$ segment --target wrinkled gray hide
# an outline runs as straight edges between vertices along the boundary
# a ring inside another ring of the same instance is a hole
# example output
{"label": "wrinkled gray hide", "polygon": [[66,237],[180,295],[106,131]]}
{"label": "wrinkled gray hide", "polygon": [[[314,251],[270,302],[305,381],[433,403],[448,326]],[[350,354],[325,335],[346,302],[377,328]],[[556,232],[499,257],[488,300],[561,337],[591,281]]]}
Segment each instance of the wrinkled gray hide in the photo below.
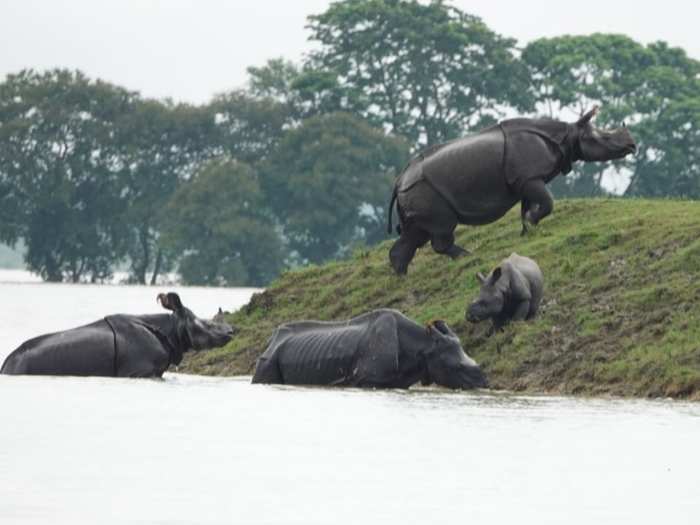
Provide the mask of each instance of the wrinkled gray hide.
{"label": "wrinkled gray hide", "polygon": [[401,235],[390,250],[390,262],[396,273],[404,275],[417,249],[429,241],[436,252],[455,258],[468,252],[454,244],[454,230],[458,224],[481,225],[496,221],[508,212],[517,202],[521,203],[522,234],[553,210],[553,200],[546,186],[556,175],[569,173],[575,161],[602,161],[620,158],[635,151],[636,147],[633,138],[625,127],[609,131],[594,128],[590,122],[598,109],[594,108],[575,123],[568,123],[546,119],[511,119],[469,136],[429,148],[412,160],[396,181],[389,209],[389,233],[391,233],[391,212],[395,200],[399,221],[397,232]]}
{"label": "wrinkled gray hide", "polygon": [[513,253],[505,259],[485,278],[480,272],[476,277],[481,283],[481,288],[479,296],[469,307],[466,313],[467,321],[476,322],[491,319],[494,329],[499,329],[511,321],[530,320],[536,315],[543,295],[544,277],[535,260]]}
{"label": "wrinkled gray hide", "polygon": [[268,343],[267,349],[258,360],[252,382],[303,385],[323,385],[386,388],[407,388],[419,381],[425,384],[435,383],[446,387],[464,389],[487,386],[487,380],[479,367],[464,351],[456,334],[442,321],[436,321],[424,328],[394,309],[379,309],[343,322],[302,321],[285,324],[277,328]]}

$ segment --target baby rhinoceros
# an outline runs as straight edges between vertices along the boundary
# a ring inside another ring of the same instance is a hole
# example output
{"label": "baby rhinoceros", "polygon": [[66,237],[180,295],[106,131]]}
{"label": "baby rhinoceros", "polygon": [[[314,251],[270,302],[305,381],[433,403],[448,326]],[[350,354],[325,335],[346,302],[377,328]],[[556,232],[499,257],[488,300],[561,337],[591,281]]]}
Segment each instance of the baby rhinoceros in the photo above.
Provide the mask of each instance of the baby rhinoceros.
{"label": "baby rhinoceros", "polygon": [[466,314],[467,321],[478,322],[487,319],[492,320],[494,330],[500,329],[511,321],[530,320],[537,314],[543,291],[543,275],[535,260],[513,253],[506,258],[486,278],[479,272],[476,277],[481,283],[480,295],[469,307]]}

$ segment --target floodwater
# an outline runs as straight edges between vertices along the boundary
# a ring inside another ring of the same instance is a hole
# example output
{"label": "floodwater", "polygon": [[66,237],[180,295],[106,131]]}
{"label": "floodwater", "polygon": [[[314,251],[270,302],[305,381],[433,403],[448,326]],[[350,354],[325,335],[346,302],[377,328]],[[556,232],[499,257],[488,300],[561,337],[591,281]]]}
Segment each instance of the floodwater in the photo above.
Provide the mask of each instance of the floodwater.
{"label": "floodwater", "polygon": [[[696,524],[700,518],[699,454],[700,404],[667,401],[641,401],[522,396],[499,393],[459,393],[438,389],[415,389],[408,391],[370,391],[249,385],[249,378],[225,379],[169,374],[162,380],[0,376],[0,524],[282,524],[597,523],[653,523]],[[91,321],[110,312],[157,312],[154,288],[0,283],[0,356],[4,356],[23,340],[41,332]],[[201,317],[213,314],[219,306],[230,309],[245,302],[251,290],[174,288]]]}

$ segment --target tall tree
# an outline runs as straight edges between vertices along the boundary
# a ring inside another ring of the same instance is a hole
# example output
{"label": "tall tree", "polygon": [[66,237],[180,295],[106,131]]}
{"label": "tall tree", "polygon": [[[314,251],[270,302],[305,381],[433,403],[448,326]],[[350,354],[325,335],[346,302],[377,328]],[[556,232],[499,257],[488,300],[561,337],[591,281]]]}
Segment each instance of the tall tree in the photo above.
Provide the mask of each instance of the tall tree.
{"label": "tall tree", "polygon": [[181,183],[191,178],[198,169],[216,152],[218,139],[213,116],[207,108],[149,100],[139,100],[128,113],[123,114],[118,123],[117,131],[123,157],[123,196],[129,204],[124,218],[129,227],[129,241],[127,249],[130,265],[130,277],[133,282],[154,284],[159,274],[169,269],[175,255],[167,252],[159,241],[162,228],[163,209]]}
{"label": "tall tree", "polygon": [[270,59],[262,66],[251,66],[246,69],[249,75],[248,88],[248,92],[252,94],[255,98],[271,99],[284,104],[294,104],[294,90],[293,85],[300,74],[300,69],[295,63],[279,56],[278,58]]}
{"label": "tall tree", "polygon": [[700,95],[670,103],[655,119],[656,134],[645,136],[648,155],[638,162],[626,194],[631,196],[700,198]]}
{"label": "tall tree", "polygon": [[490,30],[479,18],[465,13],[438,0],[426,4],[413,0],[346,0],[333,3],[323,14],[309,17],[310,38],[321,47],[310,55],[310,65],[314,69],[333,74],[345,90],[353,112],[359,109],[363,115],[376,125],[408,138],[415,147],[430,145],[452,138],[471,128],[493,121],[505,105],[525,110],[530,107],[527,70],[514,55],[515,40],[503,37]]}
{"label": "tall tree", "polygon": [[687,57],[683,51],[658,43],[644,46],[623,35],[595,34],[588,36],[566,36],[539,39],[527,45],[522,54],[522,60],[529,66],[538,111],[541,115],[571,119],[595,104],[603,107],[598,124],[602,126],[617,126],[626,120],[631,126],[633,134],[639,142],[638,155],[615,163],[611,169],[608,164],[590,163],[578,167],[569,177],[556,179],[553,188],[559,194],[586,196],[604,193],[601,183],[607,170],[634,175],[638,167],[650,160],[655,164],[658,157],[649,150],[650,140],[661,132],[657,125],[659,116],[666,106],[687,96],[693,89],[698,73],[698,63]]}
{"label": "tall tree", "polygon": [[249,165],[227,158],[220,158],[210,162],[188,183],[180,187],[173,196],[167,207],[165,242],[183,254],[179,264],[179,272],[186,283],[208,285],[246,285],[261,286],[267,284],[282,269],[284,258],[280,237],[274,226],[256,175]]}
{"label": "tall tree", "polygon": [[279,141],[290,120],[290,107],[282,101],[275,100],[269,96],[275,93],[264,91],[264,96],[255,96],[242,90],[236,90],[220,95],[214,98],[208,107],[217,126],[219,153],[229,155],[245,163],[253,164],[264,159]]}
{"label": "tall tree", "polygon": [[350,111],[361,112],[363,102],[352,96],[358,92],[341,86],[337,75],[332,71],[315,67],[312,60],[300,66],[282,58],[276,58],[259,67],[249,67],[249,91],[254,97],[272,99],[284,105],[288,111],[289,124],[298,124],[303,118],[340,111]]}
{"label": "tall tree", "polygon": [[636,158],[635,169],[625,194],[637,196],[661,196],[700,197],[700,160],[698,156],[698,144],[700,85],[700,61],[690,58],[683,49],[669,47],[665,42],[656,42],[647,47],[654,56],[654,63],[645,71],[643,88],[638,91],[636,105],[641,116],[639,124],[635,128],[635,134],[639,137],[640,151]]}
{"label": "tall tree", "polygon": [[297,252],[301,261],[318,263],[332,257],[342,256],[353,242],[363,242],[376,239],[378,231],[383,228],[394,175],[406,161],[408,150],[407,144],[399,139],[390,137],[349,114],[335,113],[306,119],[297,129],[289,130],[266,164],[263,186],[292,249]]}
{"label": "tall tree", "polygon": [[7,77],[0,87],[0,177],[5,195],[14,205],[15,227],[11,232],[5,231],[5,238],[23,238],[27,246],[26,262],[29,268],[51,281],[101,280],[110,276],[113,263],[124,255],[125,229],[120,218],[125,205],[120,196],[118,171],[120,167],[119,149],[114,140],[115,120],[133,104],[134,94],[100,81],[91,81],[79,72],[56,70],[40,73],[28,70]]}

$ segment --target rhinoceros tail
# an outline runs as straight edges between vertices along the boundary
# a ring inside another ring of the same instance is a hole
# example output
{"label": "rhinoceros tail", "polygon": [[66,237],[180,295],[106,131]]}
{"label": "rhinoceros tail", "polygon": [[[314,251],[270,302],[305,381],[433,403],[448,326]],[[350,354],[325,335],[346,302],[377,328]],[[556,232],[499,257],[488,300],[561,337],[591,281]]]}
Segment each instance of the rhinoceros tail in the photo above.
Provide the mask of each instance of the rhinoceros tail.
{"label": "rhinoceros tail", "polygon": [[395,185],[393,190],[392,195],[388,209],[388,222],[387,233],[390,234],[392,233],[392,212],[397,196],[397,185]]}

